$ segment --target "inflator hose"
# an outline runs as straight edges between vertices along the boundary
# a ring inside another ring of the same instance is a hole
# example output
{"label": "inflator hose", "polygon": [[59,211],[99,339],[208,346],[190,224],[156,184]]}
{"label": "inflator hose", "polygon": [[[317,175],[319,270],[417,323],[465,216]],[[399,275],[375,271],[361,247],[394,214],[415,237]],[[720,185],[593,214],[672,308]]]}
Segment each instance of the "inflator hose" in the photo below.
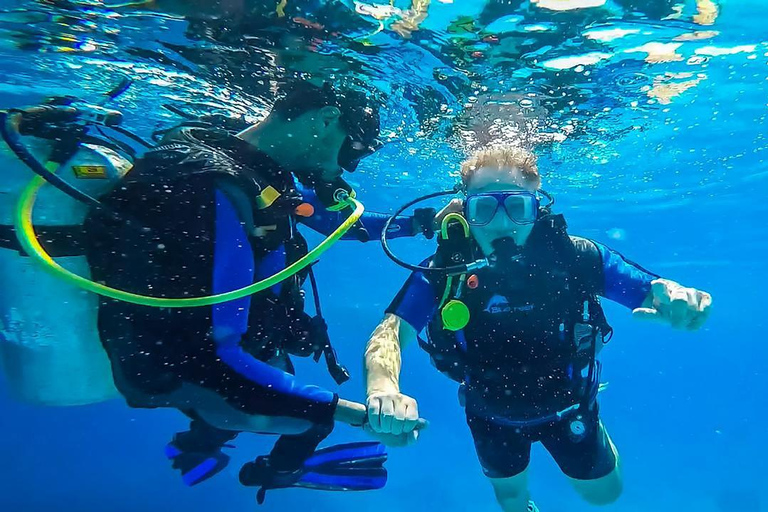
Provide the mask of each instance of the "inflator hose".
{"label": "inflator hose", "polygon": [[18,240],[27,254],[57,277],[83,289],[103,296],[127,302],[151,307],[180,308],[208,306],[242,298],[265,290],[290,277],[312,264],[350,229],[361,217],[364,211],[364,206],[352,197],[346,196],[340,199],[354,209],[348,218],[329,236],[303,257],[279,272],[267,278],[242,288],[224,293],[209,296],[186,298],[164,298],[141,295],[109,287],[73,273],[59,265],[43,248],[37,239],[32,220],[32,214],[38,192],[46,183],[46,179],[38,175],[33,178],[23,191],[17,204],[14,221]]}

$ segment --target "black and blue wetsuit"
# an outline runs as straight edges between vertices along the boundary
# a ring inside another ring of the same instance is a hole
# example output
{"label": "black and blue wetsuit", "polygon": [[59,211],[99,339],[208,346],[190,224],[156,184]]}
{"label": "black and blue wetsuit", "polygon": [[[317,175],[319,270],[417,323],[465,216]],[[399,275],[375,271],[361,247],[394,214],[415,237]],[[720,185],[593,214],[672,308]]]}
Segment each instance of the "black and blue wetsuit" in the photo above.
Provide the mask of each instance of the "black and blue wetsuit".
{"label": "black and blue wetsuit", "polygon": [[[596,397],[600,363],[594,360],[596,333],[610,331],[599,305],[598,295],[631,308],[639,307],[649,292],[651,280],[658,278],[601,243],[567,235],[563,221],[561,229],[556,228],[559,216],[550,216],[537,223],[520,259],[498,268],[483,269],[475,274],[472,287],[465,286],[460,298],[470,310],[470,324],[456,333],[446,330],[439,319],[440,301],[444,300],[445,280],[434,274],[413,273],[387,310],[407,322],[418,332],[427,331],[428,341],[420,340],[421,346],[429,352],[436,367],[462,385],[466,415],[484,471],[489,477],[506,478],[519,474],[528,466],[531,443],[541,441],[569,477],[580,479],[595,479],[606,475],[615,469],[616,460],[606,433],[600,425]],[[584,433],[575,438],[568,422],[555,414],[572,407],[573,413],[561,416],[565,420],[577,416],[586,427]],[[424,264],[442,258],[440,251]],[[594,373],[588,376],[590,365]]]}
{"label": "black and blue wetsuit", "polygon": [[[101,201],[129,220],[120,223],[94,209],[87,218],[88,256],[94,279],[114,287],[157,297],[205,296],[237,289],[273,274],[302,255],[296,225],[297,221],[325,234],[335,229],[345,215],[324,210],[310,190],[299,188],[293,176],[264,154],[243,141],[224,132],[192,129],[176,134],[175,138],[142,158],[121,185]],[[143,397],[168,394],[186,382],[209,389],[221,396],[232,406],[248,414],[302,418],[318,424],[331,424],[338,397],[331,391],[299,383],[294,376],[267,363],[276,356],[303,351],[290,348],[304,343],[310,335],[300,290],[303,276],[297,275],[259,294],[210,307],[178,309],[154,308],[101,298],[99,309],[99,330],[114,371],[116,384],[131,406],[150,407]],[[361,223],[374,236],[382,230],[386,215],[366,214]],[[300,202],[312,202],[316,213],[308,218],[294,217],[293,211]],[[398,219],[399,235],[413,235],[411,218]],[[268,187],[280,197],[268,204],[256,200]],[[256,237],[253,228],[267,226],[271,229]]]}

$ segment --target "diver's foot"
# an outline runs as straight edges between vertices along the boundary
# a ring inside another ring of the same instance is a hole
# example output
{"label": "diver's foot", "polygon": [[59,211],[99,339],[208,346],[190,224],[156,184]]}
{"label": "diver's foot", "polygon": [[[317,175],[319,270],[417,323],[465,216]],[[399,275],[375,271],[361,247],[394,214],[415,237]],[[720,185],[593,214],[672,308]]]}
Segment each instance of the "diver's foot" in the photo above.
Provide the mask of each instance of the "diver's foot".
{"label": "diver's foot", "polygon": [[258,504],[263,504],[265,500],[266,491],[271,489],[291,487],[301,480],[304,473],[303,469],[298,469],[293,471],[283,470],[278,470],[271,466],[270,456],[260,456],[255,461],[247,463],[240,469],[239,478],[241,485],[259,487],[256,498]]}
{"label": "diver's foot", "polygon": [[236,437],[238,433],[233,431],[227,431],[215,428],[202,421],[195,420],[191,423],[189,431],[177,433],[172,441],[166,445],[165,452],[166,457],[172,461],[172,467],[181,472],[183,482],[188,486],[194,486],[216,475],[226,467],[230,460],[229,456],[220,451],[225,447],[233,447],[225,444]]}
{"label": "diver's foot", "polygon": [[273,467],[269,456],[260,456],[255,461],[244,464],[241,469],[239,475],[239,479],[242,485],[247,486],[274,488],[288,487],[299,481],[303,473],[303,469],[291,470],[278,470]]}
{"label": "diver's foot", "polygon": [[387,458],[385,447],[378,442],[358,442],[335,445],[317,450],[296,469],[284,459],[270,455],[258,457],[255,461],[245,464],[240,471],[239,478],[242,485],[259,487],[257,494],[257,503],[263,504],[267,490],[295,487],[304,487],[318,490],[341,491],[359,491],[381,489],[386,485],[387,472],[383,465]]}
{"label": "diver's foot", "polygon": [[200,483],[214,476],[220,472],[228,465],[230,458],[219,449],[208,452],[183,452],[172,442],[166,446],[165,452],[166,457],[172,461],[172,467],[180,471],[184,484],[191,487]]}

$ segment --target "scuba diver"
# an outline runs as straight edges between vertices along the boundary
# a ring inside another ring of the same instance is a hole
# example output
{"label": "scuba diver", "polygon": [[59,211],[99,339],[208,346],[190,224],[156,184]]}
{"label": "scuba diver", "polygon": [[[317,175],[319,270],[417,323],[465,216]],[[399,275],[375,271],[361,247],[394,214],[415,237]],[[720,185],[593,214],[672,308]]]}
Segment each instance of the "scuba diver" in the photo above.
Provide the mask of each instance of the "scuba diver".
{"label": "scuba diver", "polygon": [[541,189],[535,155],[515,147],[481,150],[462,164],[462,185],[451,191],[434,193],[406,204],[397,214],[427,198],[464,192],[463,200],[454,199],[438,216],[441,222],[436,253],[419,265],[407,264],[392,253],[383,235],[384,247],[390,257],[413,272],[370,337],[366,351],[368,424],[376,433],[407,434],[418,424],[418,404],[400,391],[401,349],[426,328],[427,340],[418,339],[437,369],[460,384],[460,398],[484,473],[492,483],[499,504],[506,512],[536,511],[527,488],[527,470],[532,442],[541,442],[584,499],[593,504],[609,504],[619,497],[622,487],[618,454],[597,412],[601,367],[596,355],[613,334],[600,306],[600,296],[632,309],[634,317],[663,320],[675,328],[695,330],[704,325],[710,311],[711,295],[657,276],[596,241],[568,235],[563,216],[552,212],[553,197]]}
{"label": "scuba diver", "polygon": [[[191,418],[190,430],[176,435],[165,451],[187,485],[195,485],[223,470],[230,458],[221,450],[241,432],[280,434],[271,453],[243,466],[239,479],[244,485],[260,487],[258,498],[263,503],[265,490],[297,486],[334,490],[380,489],[386,481],[385,450],[379,442],[351,443],[315,450],[331,432],[336,420],[361,427],[365,420],[365,408],[317,386],[303,385],[296,380],[290,356],[325,358],[329,372],[339,385],[350,378],[330,343],[311,266],[321,252],[340,237],[365,241],[388,225],[391,236],[431,235],[434,210],[422,210],[413,217],[399,217],[393,226],[383,214],[365,213],[341,173],[355,170],[361,160],[380,148],[378,106],[363,92],[299,83],[278,99],[269,115],[260,123],[235,132],[204,122],[190,121],[166,132],[155,148],[119,127],[120,118],[102,107],[79,104],[70,99],[4,113],[0,126],[8,146],[39,176],[21,195],[14,226],[3,226],[3,246],[18,251],[18,259],[35,259],[68,283],[99,293],[97,331],[110,362],[115,386],[132,408],[176,407]],[[38,240],[31,220],[36,192],[46,182],[86,206],[81,226],[40,227]],[[126,138],[145,146],[132,165],[109,166],[102,160],[70,164],[81,149],[101,142],[100,154],[127,150]],[[54,262],[51,256],[85,256],[90,277],[77,276]],[[106,128],[118,129],[117,135],[99,139],[84,135],[74,146],[64,134],[77,133],[78,123],[103,135]],[[329,237],[310,252],[297,227],[299,222]],[[49,137],[55,147],[35,154],[22,143],[22,136]],[[313,289],[315,316],[305,314],[303,283],[308,279]],[[90,184],[105,180],[96,198],[74,185],[80,177]],[[348,217],[341,210],[354,209]]]}

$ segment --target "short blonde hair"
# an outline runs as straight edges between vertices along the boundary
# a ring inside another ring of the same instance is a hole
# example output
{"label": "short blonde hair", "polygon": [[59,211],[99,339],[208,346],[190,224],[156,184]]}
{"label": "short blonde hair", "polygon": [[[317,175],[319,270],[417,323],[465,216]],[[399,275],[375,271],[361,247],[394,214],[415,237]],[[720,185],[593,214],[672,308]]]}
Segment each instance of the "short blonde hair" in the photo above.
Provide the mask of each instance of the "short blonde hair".
{"label": "short blonde hair", "polygon": [[482,167],[501,170],[515,168],[519,169],[525,182],[538,188],[542,185],[537,165],[537,157],[531,152],[519,147],[502,146],[504,147],[492,147],[479,150],[474,153],[461,164],[461,176],[463,184],[466,188],[475,172]]}

